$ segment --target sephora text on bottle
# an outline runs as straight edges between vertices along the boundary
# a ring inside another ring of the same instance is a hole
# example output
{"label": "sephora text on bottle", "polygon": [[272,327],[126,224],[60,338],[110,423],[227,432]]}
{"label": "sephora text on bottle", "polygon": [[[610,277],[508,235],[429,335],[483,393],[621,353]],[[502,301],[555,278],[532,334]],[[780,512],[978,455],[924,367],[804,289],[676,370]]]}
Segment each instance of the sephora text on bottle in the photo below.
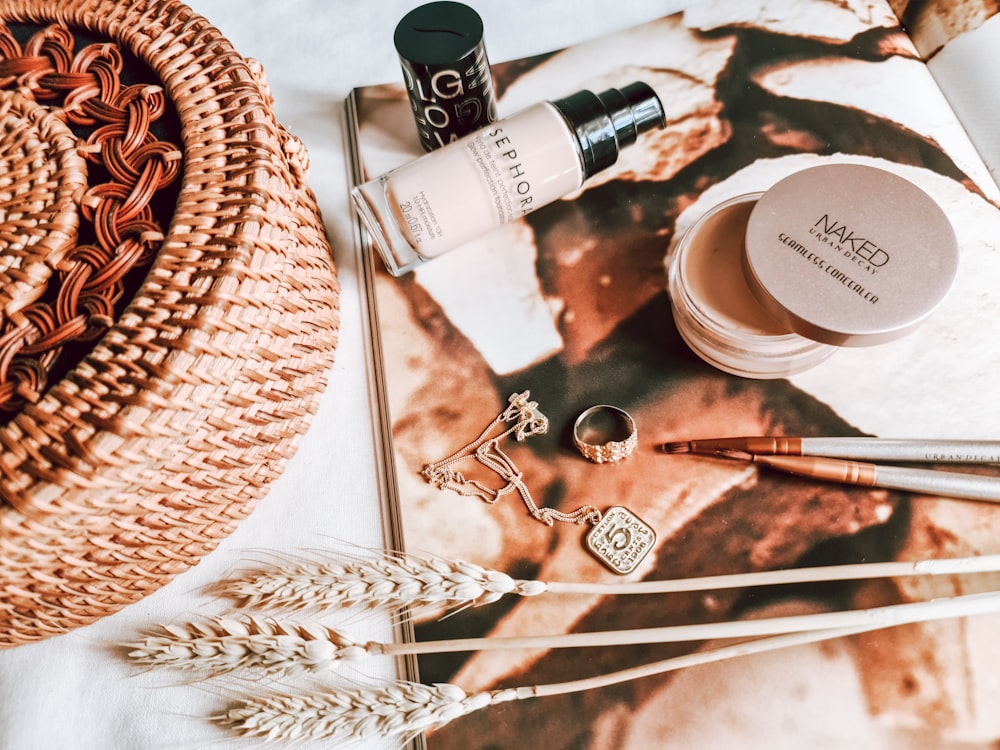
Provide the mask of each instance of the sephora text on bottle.
{"label": "sephora text on bottle", "polygon": [[638,82],[598,94],[584,90],[562,99],[537,104],[359,186],[352,193],[353,200],[390,272],[397,276],[495,228],[515,220],[554,201],[580,187],[587,178],[616,162],[620,148],[633,144],[640,133],[665,124],[664,108],[653,90],[646,83]]}

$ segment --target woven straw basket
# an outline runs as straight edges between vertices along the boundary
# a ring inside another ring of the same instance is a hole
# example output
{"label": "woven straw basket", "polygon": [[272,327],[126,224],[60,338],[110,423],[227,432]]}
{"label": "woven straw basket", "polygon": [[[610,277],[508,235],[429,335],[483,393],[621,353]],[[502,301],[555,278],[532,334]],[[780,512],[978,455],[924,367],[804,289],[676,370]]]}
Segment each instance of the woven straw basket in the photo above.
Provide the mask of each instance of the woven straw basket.
{"label": "woven straw basket", "polygon": [[[0,221],[0,493],[0,648],[46,638],[91,622],[141,598],[196,563],[242,520],[286,465],[317,406],[333,356],[338,324],[338,282],[314,199],[305,183],[306,152],[275,120],[263,74],[202,18],[174,0],[5,0],[0,5]],[[123,56],[153,79],[134,81]],[[164,135],[172,118],[176,143]]]}

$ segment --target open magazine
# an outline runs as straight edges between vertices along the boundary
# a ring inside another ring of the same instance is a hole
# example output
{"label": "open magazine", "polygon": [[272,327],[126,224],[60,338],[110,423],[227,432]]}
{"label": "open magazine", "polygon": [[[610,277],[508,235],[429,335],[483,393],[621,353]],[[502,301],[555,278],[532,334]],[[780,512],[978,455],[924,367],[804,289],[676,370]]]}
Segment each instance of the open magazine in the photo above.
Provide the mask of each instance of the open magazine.
{"label": "open magazine", "polygon": [[[697,2],[683,12],[564,50],[492,66],[501,116],[580,89],[601,90],[643,79],[658,91],[667,111],[667,127],[644,138],[571,196],[398,278],[388,275],[360,227],[358,248],[368,287],[376,410],[379,417],[390,547],[406,551],[470,561],[522,578],[550,581],[610,581],[675,578],[824,564],[962,556],[1000,551],[1000,507],[791,478],[734,462],[658,451],[663,442],[727,435],[873,436],[915,438],[987,438],[1000,420],[994,385],[1000,366],[1000,342],[992,333],[1000,306],[995,280],[1000,278],[1000,191],[992,177],[988,123],[959,120],[961,91],[941,88],[968,59],[947,52],[977,33],[1000,38],[1000,20],[970,13],[957,20],[930,3],[830,2],[740,2]],[[690,353],[673,325],[665,265],[684,230],[713,205],[734,196],[762,190],[805,167],[833,162],[875,165],[902,175],[931,195],[952,219],[961,251],[958,279],[941,308],[913,334],[873,348],[844,348],[815,368],[786,379],[750,381],[715,370]],[[577,694],[514,702],[469,715],[415,741],[435,750],[542,746],[549,748],[774,747],[777,740],[865,748],[946,747],[948,742],[992,743],[1000,739],[1000,642],[994,636],[1000,617],[984,617],[894,628],[759,660],[723,663]],[[630,597],[587,595],[511,599],[454,613],[420,613],[404,634],[419,640],[617,630],[894,604],[1000,587],[1000,576],[976,576]],[[627,506],[656,530],[655,551],[624,578],[602,567],[584,547],[579,525],[537,522],[514,493],[491,502],[431,485],[421,470],[473,441],[518,393],[526,392],[548,419],[548,432],[502,445],[538,504],[568,512],[582,505]],[[411,677],[475,690],[562,682],[639,665],[708,647],[706,643],[421,656]],[[401,82],[356,89],[346,103],[357,184],[422,154]],[[625,409],[638,424],[639,446],[627,460],[604,465],[587,462],[573,447],[572,424],[586,408],[600,403]],[[996,68],[977,69],[988,80]]]}

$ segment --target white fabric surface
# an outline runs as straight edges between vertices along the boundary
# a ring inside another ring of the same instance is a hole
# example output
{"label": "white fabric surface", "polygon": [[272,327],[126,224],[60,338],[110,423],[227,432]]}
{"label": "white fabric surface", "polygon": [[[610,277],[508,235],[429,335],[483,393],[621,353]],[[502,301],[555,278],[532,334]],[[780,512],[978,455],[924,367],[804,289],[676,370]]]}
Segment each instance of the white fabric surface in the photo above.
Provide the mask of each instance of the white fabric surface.
{"label": "white fabric surface", "polygon": [[[163,685],[162,678],[136,673],[112,644],[136,638],[138,630],[216,607],[201,589],[241,561],[249,550],[290,551],[327,544],[331,538],[366,546],[382,546],[382,518],[377,494],[362,317],[347,198],[347,171],[343,145],[342,104],[351,87],[397,79],[401,75],[391,40],[395,24],[419,0],[285,0],[191,0],[190,5],[223,32],[242,55],[262,61],[273,91],[279,120],[306,143],[312,161],[310,184],[316,194],[336,256],[342,285],[342,328],[336,363],[319,413],[287,471],[247,521],[198,566],[144,600],[89,627],[47,641],[0,651],[0,750],[89,750],[247,747],[204,720],[227,703],[217,689],[194,685]],[[644,0],[618,0],[613,4],[592,0],[506,0],[502,3],[465,0],[483,15],[489,55],[495,61],[545,51],[667,14],[678,3]],[[390,638],[389,624],[375,619],[352,624],[352,633],[360,638]],[[375,741],[357,745],[362,748],[393,747],[396,743]]]}

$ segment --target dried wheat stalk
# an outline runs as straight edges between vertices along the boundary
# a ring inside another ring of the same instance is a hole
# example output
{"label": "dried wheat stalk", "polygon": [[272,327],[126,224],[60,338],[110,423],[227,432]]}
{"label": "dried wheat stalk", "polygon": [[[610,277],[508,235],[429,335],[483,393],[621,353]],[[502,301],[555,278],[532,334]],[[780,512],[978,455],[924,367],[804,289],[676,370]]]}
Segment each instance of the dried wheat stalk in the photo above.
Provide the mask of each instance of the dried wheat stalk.
{"label": "dried wheat stalk", "polygon": [[[900,619],[892,622],[871,620],[867,624],[794,633],[759,639],[683,656],[582,680],[481,692],[470,695],[457,686],[449,684],[426,685],[398,682],[378,689],[358,690],[336,690],[298,694],[275,693],[267,696],[247,698],[213,720],[243,737],[263,739],[270,742],[283,742],[303,738],[345,741],[381,736],[411,737],[422,731],[439,727],[474,711],[508,701],[551,696],[605,687],[636,679],[718,661],[853,635],[916,620]],[[1000,596],[967,598],[962,607],[951,606],[922,612],[926,619],[1000,611]]]}
{"label": "dried wheat stalk", "polygon": [[307,671],[320,672],[333,668],[341,662],[362,659],[370,655],[368,648],[340,631],[317,625],[290,625],[273,621],[263,622],[250,617],[243,620],[219,618],[211,620],[187,622],[162,626],[162,632],[125,645],[132,649],[128,656],[138,664],[151,667],[174,667],[210,674],[220,674],[243,669],[258,669],[267,673],[283,673],[293,671]]}
{"label": "dried wheat stalk", "polygon": [[427,685],[401,681],[377,689],[286,694],[277,692],[266,696],[249,698],[212,720],[244,737],[262,739],[268,742],[286,742],[310,739],[337,742],[392,736],[410,737],[422,731],[446,724],[453,720],[498,701],[488,694],[468,695],[459,687],[448,684]]}
{"label": "dried wheat stalk", "polygon": [[212,587],[216,593],[234,600],[243,608],[290,612],[305,612],[356,607],[379,610],[433,606],[476,606],[492,603],[506,594],[533,596],[546,591],[546,585],[540,582],[517,580],[504,573],[467,562],[392,553],[371,559],[346,562],[330,561],[305,561],[244,571],[240,577],[224,580]]}
{"label": "dried wheat stalk", "polygon": [[376,655],[396,656],[506,649],[541,649],[594,647],[709,640],[726,638],[739,639],[840,628],[883,627],[1000,610],[1000,591],[873,608],[792,616],[638,629],[534,636],[470,638],[395,643],[359,642],[341,631],[325,627],[293,625],[248,619],[244,622],[228,619],[164,626],[163,633],[129,645],[131,658],[140,665],[155,667],[175,667],[212,675],[244,668],[258,669],[271,673],[330,670],[345,661],[353,661]]}
{"label": "dried wheat stalk", "polygon": [[389,552],[383,557],[340,564],[334,561],[310,561],[245,571],[242,576],[220,582],[214,589],[245,608],[264,609],[276,612],[314,612],[342,608],[392,609],[431,607],[451,608],[489,604],[506,595],[533,596],[544,594],[591,594],[604,595],[649,594],[910,576],[937,576],[1000,571],[1000,555],[928,560],[837,565],[656,581],[595,583],[524,580],[473,563]]}

